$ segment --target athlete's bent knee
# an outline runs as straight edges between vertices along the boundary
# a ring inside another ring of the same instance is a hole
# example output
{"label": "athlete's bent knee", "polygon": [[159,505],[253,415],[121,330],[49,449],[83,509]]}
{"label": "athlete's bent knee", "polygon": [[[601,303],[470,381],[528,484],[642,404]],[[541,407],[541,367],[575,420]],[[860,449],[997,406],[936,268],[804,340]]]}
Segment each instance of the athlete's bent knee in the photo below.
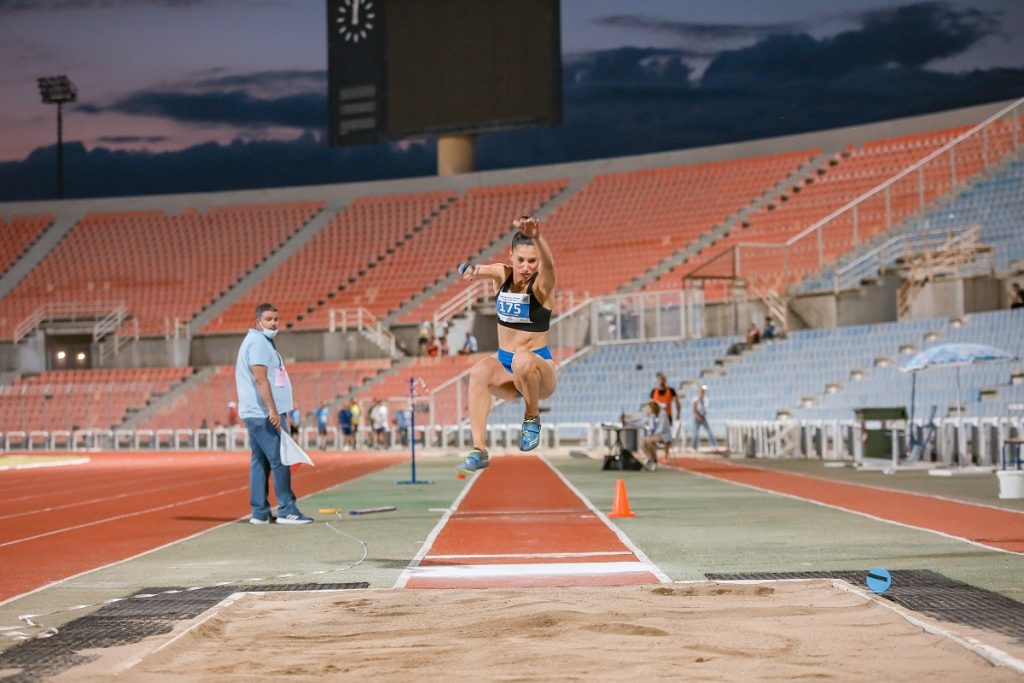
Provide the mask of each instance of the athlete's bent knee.
{"label": "athlete's bent knee", "polygon": [[514,375],[518,375],[527,373],[534,369],[539,367],[540,358],[535,354],[531,352],[519,352],[514,355],[512,362],[512,370]]}

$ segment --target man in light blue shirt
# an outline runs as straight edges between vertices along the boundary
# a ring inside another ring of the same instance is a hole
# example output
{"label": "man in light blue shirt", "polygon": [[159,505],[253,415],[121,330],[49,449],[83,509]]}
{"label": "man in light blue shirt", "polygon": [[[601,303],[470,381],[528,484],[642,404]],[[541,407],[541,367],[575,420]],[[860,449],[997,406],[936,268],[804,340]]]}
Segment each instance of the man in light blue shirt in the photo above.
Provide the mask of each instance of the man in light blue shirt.
{"label": "man in light blue shirt", "polygon": [[262,303],[256,309],[255,327],[249,330],[239,349],[236,365],[236,383],[239,415],[247,429],[251,448],[250,481],[250,503],[253,509],[250,524],[268,524],[271,520],[268,492],[268,480],[272,477],[278,505],[277,524],[306,524],[314,521],[297,510],[295,494],[291,490],[291,471],[280,459],[280,430],[293,406],[292,389],[282,358],[273,341],[277,334],[279,325],[279,313],[272,304]]}

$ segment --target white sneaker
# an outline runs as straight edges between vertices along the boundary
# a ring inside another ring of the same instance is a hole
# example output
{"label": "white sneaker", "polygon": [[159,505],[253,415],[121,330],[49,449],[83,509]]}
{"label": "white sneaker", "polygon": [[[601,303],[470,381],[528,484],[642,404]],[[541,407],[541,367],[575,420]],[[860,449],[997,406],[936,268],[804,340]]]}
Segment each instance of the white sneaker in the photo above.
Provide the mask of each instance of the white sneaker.
{"label": "white sneaker", "polygon": [[311,523],[315,520],[300,513],[293,513],[286,516],[279,516],[277,519],[277,524],[299,525]]}
{"label": "white sneaker", "polygon": [[270,519],[262,519],[254,517],[250,517],[249,523],[255,525],[265,525],[270,523]]}

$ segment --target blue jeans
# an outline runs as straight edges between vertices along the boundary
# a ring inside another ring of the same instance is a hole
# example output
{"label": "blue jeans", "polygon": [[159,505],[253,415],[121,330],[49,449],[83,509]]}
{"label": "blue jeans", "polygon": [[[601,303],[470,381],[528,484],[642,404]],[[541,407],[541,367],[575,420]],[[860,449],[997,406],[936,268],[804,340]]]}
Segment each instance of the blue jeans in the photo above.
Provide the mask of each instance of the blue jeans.
{"label": "blue jeans", "polygon": [[706,418],[694,416],[693,437],[692,442],[693,450],[697,450],[699,446],[699,431],[700,427],[704,427],[708,435],[710,443],[712,447],[717,447],[715,437],[706,419]]}
{"label": "blue jeans", "polygon": [[[250,502],[253,512],[253,517],[265,520],[271,516],[268,495],[269,478],[273,478],[274,490],[278,505],[278,516],[286,516],[293,513],[298,513],[295,496],[291,489],[290,468],[280,462],[280,434],[266,418],[245,418],[243,421],[248,431],[251,449],[250,480]],[[281,414],[281,424],[285,425],[285,415]]]}

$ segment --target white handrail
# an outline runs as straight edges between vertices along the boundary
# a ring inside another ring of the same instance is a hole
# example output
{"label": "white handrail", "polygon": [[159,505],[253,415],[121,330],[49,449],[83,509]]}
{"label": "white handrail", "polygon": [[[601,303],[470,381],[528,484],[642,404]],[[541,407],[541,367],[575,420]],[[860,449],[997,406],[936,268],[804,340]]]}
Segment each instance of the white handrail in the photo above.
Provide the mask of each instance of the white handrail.
{"label": "white handrail", "polygon": [[899,257],[932,249],[943,243],[953,244],[980,236],[980,227],[976,225],[951,228],[944,228],[903,233],[892,238],[866,252],[833,273],[833,287],[836,292],[853,287],[866,276],[876,274],[883,268],[895,262]]}
{"label": "white handrail", "polygon": [[1017,108],[1024,104],[1024,97],[1016,101],[946,144],[932,152],[887,180],[795,235],[785,242],[785,246],[790,246],[797,242],[848,210],[874,196],[921,167],[928,162],[942,154]]}
{"label": "white handrail", "polygon": [[71,320],[104,318],[113,310],[125,307],[125,302],[120,302],[99,301],[97,302],[61,302],[45,304],[36,309],[25,319],[16,326],[12,335],[13,343],[18,343],[45,321],[50,320],[66,319]]}
{"label": "white handrail", "polygon": [[489,296],[488,284],[493,293],[493,284],[488,280],[476,280],[463,290],[459,292],[443,303],[436,309],[433,315],[433,323],[436,330],[440,323],[453,317],[464,311],[470,311],[478,299],[485,299]]}
{"label": "white handrail", "polygon": [[341,309],[337,308],[329,308],[329,332],[334,333],[339,329],[344,332],[350,329],[354,329],[362,333],[372,342],[391,356],[395,356],[397,352],[397,343],[395,337],[390,331],[385,329],[382,323],[374,314],[362,307]]}

